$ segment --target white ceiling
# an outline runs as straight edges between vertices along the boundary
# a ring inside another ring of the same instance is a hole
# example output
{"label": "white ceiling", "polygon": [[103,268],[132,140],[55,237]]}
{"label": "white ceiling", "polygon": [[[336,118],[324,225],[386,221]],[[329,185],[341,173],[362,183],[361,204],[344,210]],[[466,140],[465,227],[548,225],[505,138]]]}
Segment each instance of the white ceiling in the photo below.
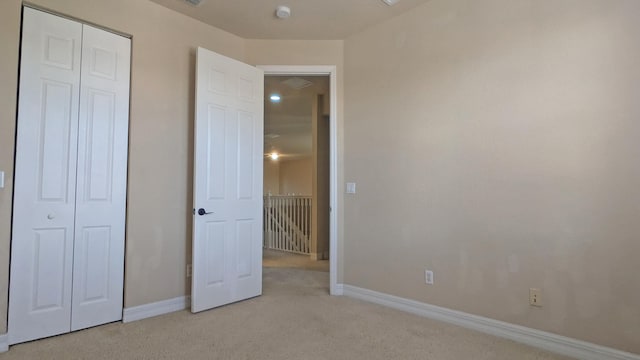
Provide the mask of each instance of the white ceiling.
{"label": "white ceiling", "polygon": [[[251,39],[283,39],[328,40],[343,39],[367,27],[400,14],[428,1],[429,0],[401,0],[393,6],[387,6],[380,0],[205,0],[198,6],[191,5],[184,0],[150,0],[196,19],[244,38]],[[292,15],[289,19],[283,20],[275,18],[275,10],[278,5],[290,6]]]}

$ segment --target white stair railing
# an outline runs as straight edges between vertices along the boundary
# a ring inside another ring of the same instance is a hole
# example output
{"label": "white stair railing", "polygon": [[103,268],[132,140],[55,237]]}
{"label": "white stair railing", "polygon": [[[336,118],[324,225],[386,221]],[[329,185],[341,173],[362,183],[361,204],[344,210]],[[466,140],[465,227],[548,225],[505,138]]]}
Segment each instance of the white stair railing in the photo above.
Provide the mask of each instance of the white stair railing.
{"label": "white stair railing", "polygon": [[264,196],[264,248],[302,254],[310,254],[311,220],[311,197],[307,196]]}

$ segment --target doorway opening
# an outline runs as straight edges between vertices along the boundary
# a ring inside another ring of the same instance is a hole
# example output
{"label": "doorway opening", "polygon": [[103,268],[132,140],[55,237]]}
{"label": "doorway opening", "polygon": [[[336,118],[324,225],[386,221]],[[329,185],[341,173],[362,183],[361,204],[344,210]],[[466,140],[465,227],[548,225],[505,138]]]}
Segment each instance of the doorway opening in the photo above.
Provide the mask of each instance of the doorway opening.
{"label": "doorway opening", "polygon": [[335,103],[335,67],[264,66],[265,75],[264,82],[264,217],[263,266],[297,268],[319,271],[328,271],[330,275],[330,293],[335,294],[336,259],[334,230],[335,222],[334,214],[335,174]]}

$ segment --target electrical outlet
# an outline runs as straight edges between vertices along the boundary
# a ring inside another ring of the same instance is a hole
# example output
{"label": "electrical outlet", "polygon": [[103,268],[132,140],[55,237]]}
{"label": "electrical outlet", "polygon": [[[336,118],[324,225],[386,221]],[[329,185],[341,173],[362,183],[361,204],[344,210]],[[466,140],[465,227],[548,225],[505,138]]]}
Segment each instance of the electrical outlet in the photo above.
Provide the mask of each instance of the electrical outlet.
{"label": "electrical outlet", "polygon": [[434,283],[434,275],[433,271],[429,270],[425,270],[425,283],[429,285],[433,285]]}
{"label": "electrical outlet", "polygon": [[187,264],[186,269],[186,275],[187,277],[191,277],[192,275],[192,266],[191,264]]}
{"label": "electrical outlet", "polygon": [[537,288],[530,288],[529,297],[530,305],[533,306],[542,307],[542,293],[541,289]]}

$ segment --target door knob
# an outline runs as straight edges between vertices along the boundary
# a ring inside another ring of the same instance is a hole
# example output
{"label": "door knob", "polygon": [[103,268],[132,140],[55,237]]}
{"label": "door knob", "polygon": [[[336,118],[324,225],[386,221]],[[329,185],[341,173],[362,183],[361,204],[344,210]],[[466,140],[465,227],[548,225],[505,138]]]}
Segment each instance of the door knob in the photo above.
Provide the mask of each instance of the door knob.
{"label": "door knob", "polygon": [[200,215],[212,214],[214,212],[208,212],[203,208],[199,208],[197,212]]}
{"label": "door knob", "polygon": [[47,215],[47,219],[51,220],[55,218],[55,214],[53,213],[51,213]]}

